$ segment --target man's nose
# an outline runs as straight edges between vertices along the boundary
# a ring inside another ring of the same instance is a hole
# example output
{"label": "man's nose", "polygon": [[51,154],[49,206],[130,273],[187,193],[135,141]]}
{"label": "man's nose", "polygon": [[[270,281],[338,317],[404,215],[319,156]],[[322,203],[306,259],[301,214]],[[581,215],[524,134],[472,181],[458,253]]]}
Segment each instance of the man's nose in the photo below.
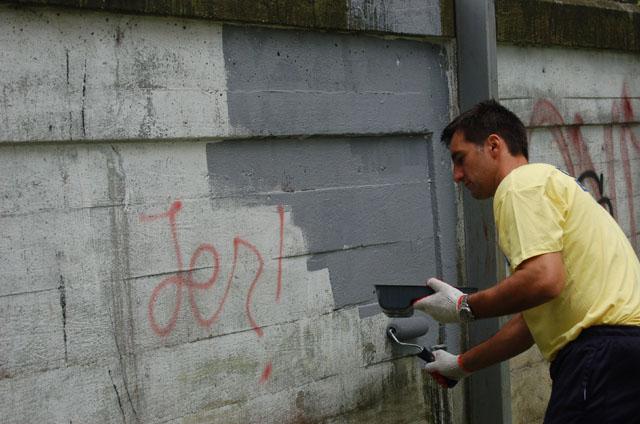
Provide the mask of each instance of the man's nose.
{"label": "man's nose", "polygon": [[464,176],[464,173],[460,166],[454,166],[453,173],[453,178],[456,183],[457,183],[461,182]]}

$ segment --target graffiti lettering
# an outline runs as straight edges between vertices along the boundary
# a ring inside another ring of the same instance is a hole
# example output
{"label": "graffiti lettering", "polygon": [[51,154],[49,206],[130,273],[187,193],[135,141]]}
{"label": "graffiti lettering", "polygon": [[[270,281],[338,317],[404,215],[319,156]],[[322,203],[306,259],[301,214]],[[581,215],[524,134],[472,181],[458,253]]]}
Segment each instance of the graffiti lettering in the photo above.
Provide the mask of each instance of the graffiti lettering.
{"label": "graffiti lettering", "polygon": [[[605,197],[604,175],[597,173],[586,143],[581,132],[584,121],[579,113],[574,115],[573,124],[567,125],[557,108],[550,100],[540,99],[535,103],[531,117],[530,127],[548,125],[568,171],[573,176],[579,175],[578,180],[588,184],[597,201],[615,217],[617,209],[617,198],[615,178],[616,168],[613,125],[605,127],[603,139],[603,150],[605,154],[606,170],[608,184],[607,191],[609,195]],[[631,242],[634,248],[638,248],[636,217],[634,202],[633,176],[631,170],[630,145],[640,153],[640,141],[631,129],[628,123],[634,121],[634,113],[626,84],[623,87],[621,100],[613,102],[611,111],[612,123],[620,125],[619,149],[623,172],[626,191],[626,204],[629,214],[628,222]]]}
{"label": "graffiti lettering", "polygon": [[584,172],[577,178],[578,182],[583,183],[587,179],[591,179],[597,183],[598,191],[595,196],[598,203],[604,207],[606,206],[609,212],[612,216],[614,215],[613,211],[613,207],[611,201],[608,197],[604,196],[604,177],[602,173],[598,176],[595,171],[589,170]]}
{"label": "graffiti lettering", "polygon": [[[258,325],[251,309],[254,292],[261,278],[264,267],[264,261],[260,252],[255,245],[237,236],[233,240],[233,257],[231,270],[226,282],[223,293],[213,314],[208,318],[203,315],[196,302],[196,293],[213,288],[218,279],[220,271],[220,259],[219,254],[213,245],[205,243],[198,245],[190,258],[188,270],[184,270],[184,261],[178,238],[176,218],[183,206],[181,201],[175,200],[167,211],[156,215],[140,215],[141,222],[151,222],[167,219],[169,223],[170,231],[177,264],[177,270],[176,274],[163,279],[152,291],[148,306],[148,318],[151,328],[157,335],[164,337],[170,334],[175,327],[181,310],[184,287],[187,290],[191,312],[197,324],[202,327],[209,328],[218,320],[222,312],[236,274],[236,267],[240,250],[242,249],[252,254],[257,265],[256,270],[249,287],[245,303],[245,311],[247,319],[251,327],[258,337],[263,337],[263,329]],[[175,304],[168,321],[164,326],[156,320],[156,307],[161,294],[168,288],[173,288],[175,292]],[[279,217],[279,252],[277,270],[276,302],[280,301],[282,285],[282,258],[284,251],[284,208],[280,205],[277,209]],[[193,272],[200,257],[207,254],[211,256],[213,263],[212,275],[204,282],[196,281]],[[268,379],[272,371],[272,364],[268,361],[260,379],[262,383]]]}

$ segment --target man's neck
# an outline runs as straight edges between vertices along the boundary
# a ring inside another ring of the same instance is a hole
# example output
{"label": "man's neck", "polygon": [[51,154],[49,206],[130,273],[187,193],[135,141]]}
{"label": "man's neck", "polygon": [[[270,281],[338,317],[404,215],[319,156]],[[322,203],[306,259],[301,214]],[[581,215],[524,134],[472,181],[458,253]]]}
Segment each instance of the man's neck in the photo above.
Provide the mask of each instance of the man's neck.
{"label": "man's neck", "polygon": [[521,166],[528,164],[528,160],[522,155],[515,156],[507,155],[502,162],[498,170],[497,176],[498,180],[496,186],[511,172],[515,169]]}

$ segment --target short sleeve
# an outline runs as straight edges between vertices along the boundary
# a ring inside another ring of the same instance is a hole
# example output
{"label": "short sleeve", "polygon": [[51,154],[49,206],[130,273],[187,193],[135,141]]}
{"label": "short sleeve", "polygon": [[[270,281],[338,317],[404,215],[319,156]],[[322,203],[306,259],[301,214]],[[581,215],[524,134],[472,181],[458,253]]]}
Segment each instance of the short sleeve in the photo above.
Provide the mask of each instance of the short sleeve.
{"label": "short sleeve", "polygon": [[560,251],[563,247],[563,229],[565,212],[561,204],[554,201],[546,195],[544,187],[530,187],[522,190],[509,191],[503,196],[496,209],[496,225],[498,230],[499,244],[502,251],[509,261],[512,271],[525,260],[542,254]]}

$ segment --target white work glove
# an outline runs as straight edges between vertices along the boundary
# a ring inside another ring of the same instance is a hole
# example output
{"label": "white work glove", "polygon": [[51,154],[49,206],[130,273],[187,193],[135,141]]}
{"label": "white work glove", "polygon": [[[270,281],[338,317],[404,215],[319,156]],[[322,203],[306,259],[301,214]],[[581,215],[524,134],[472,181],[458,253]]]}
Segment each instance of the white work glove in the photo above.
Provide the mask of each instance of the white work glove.
{"label": "white work glove", "polygon": [[433,289],[435,293],[422,298],[413,303],[413,307],[422,311],[430,315],[436,320],[443,323],[450,323],[461,322],[458,309],[459,300],[464,294],[464,293],[448,284],[435,278],[430,278],[425,284]]}
{"label": "white work glove", "polygon": [[463,368],[460,355],[454,355],[444,350],[436,350],[432,352],[435,358],[435,360],[426,364],[424,370],[430,374],[438,383],[442,387],[448,388],[452,387],[451,381],[447,382],[443,377],[456,382],[472,373]]}

